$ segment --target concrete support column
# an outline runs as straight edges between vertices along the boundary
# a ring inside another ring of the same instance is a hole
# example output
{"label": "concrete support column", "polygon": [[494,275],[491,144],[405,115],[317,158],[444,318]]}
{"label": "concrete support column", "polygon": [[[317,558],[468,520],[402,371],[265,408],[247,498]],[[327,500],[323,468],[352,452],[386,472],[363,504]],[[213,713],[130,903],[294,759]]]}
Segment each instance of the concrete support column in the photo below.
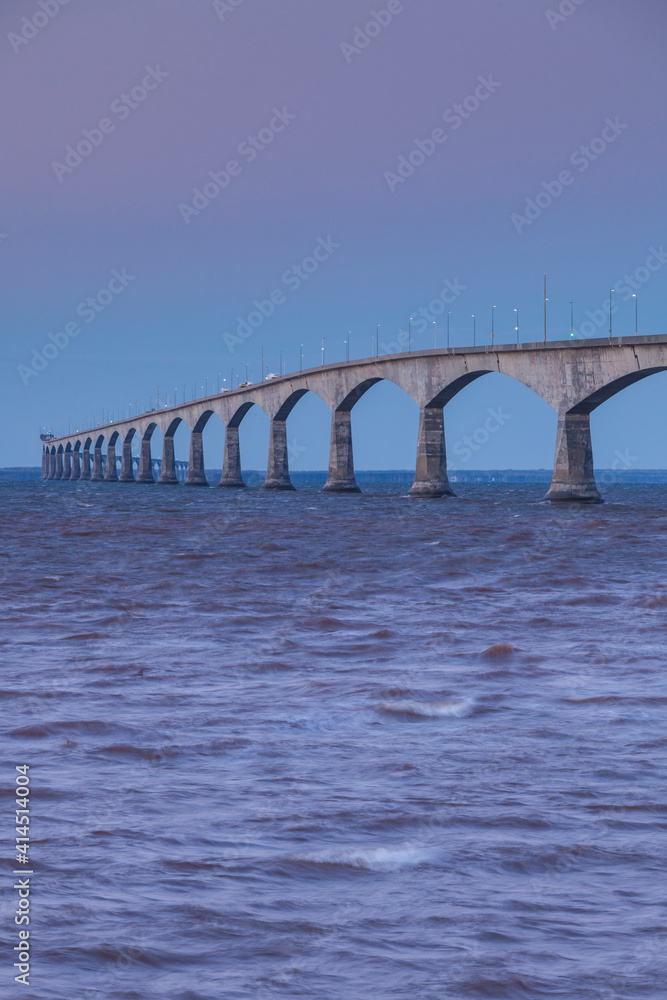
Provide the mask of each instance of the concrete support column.
{"label": "concrete support column", "polygon": [[56,465],[54,479],[61,480],[63,476],[63,452],[57,452],[55,457],[56,461]]}
{"label": "concrete support column", "polygon": [[165,485],[180,485],[176,474],[175,461],[174,440],[173,436],[165,436],[163,439],[163,447],[161,472],[158,483]]}
{"label": "concrete support column", "polygon": [[242,478],[240,452],[239,427],[228,425],[225,430],[225,439],[223,465],[221,480],[218,484],[219,487],[242,488],[247,486]]}
{"label": "concrete support column", "polygon": [[332,415],[329,468],[328,477],[323,489],[327,492],[334,492],[357,493],[361,492],[355,480],[353,458],[351,426],[351,411],[335,410]]}
{"label": "concrete support column", "polygon": [[81,476],[81,472],[80,451],[75,449],[72,454],[72,461],[71,480],[79,480]]}
{"label": "concrete support column", "polygon": [[294,490],[293,486],[290,480],[286,428],[286,420],[271,419],[270,440],[266,479],[262,487],[263,489],[284,490]]}
{"label": "concrete support column", "polygon": [[454,495],[449,483],[447,472],[443,407],[423,407],[420,413],[415,480],[410,490],[411,496],[435,498]]}
{"label": "concrete support column", "polygon": [[131,440],[124,440],[122,450],[122,456],[121,471],[119,481],[125,483],[135,481],[133,466],[132,451],[132,444]]}
{"label": "concrete support column", "polygon": [[44,480],[48,478],[47,452],[45,448],[43,448],[42,456],[41,473],[41,479]]}
{"label": "concrete support column", "polygon": [[88,482],[91,478],[91,476],[90,448],[84,448],[82,454],[82,465],[80,479]]}
{"label": "concrete support column", "polygon": [[106,467],[104,479],[107,481],[118,481],[118,477],[116,461],[116,452],[115,443],[113,444],[109,444],[107,448]]}
{"label": "concrete support column", "polygon": [[47,478],[52,481],[55,477],[56,467],[56,457],[54,453],[49,453],[48,458],[48,469]]}
{"label": "concrete support column", "polygon": [[207,486],[209,485],[204,472],[204,462],[202,432],[193,430],[191,434],[188,474],[184,485],[199,486]]}
{"label": "concrete support column", "polygon": [[571,501],[588,502],[602,502],[594,477],[593,455],[590,431],[590,414],[566,412],[559,415],[554,471],[552,482],[545,499],[555,502]]}
{"label": "concrete support column", "polygon": [[93,462],[93,469],[91,479],[91,481],[102,481],[103,477],[102,466],[102,450],[101,445],[94,445]]}
{"label": "concrete support column", "polygon": [[72,466],[71,461],[71,451],[65,451],[63,455],[63,471],[62,480],[69,480],[71,477]]}
{"label": "concrete support column", "polygon": [[154,479],[151,458],[151,447],[150,438],[143,438],[141,442],[140,460],[138,474],[136,480],[137,483],[145,483],[154,484]]}

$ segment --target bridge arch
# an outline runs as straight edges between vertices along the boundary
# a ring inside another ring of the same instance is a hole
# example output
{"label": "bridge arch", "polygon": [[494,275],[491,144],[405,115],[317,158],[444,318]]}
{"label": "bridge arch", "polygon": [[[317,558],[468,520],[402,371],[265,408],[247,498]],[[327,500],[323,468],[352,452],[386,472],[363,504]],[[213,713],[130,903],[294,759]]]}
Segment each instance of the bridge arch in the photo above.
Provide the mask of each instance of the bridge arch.
{"label": "bridge arch", "polygon": [[617,378],[600,387],[570,408],[568,412],[576,414],[590,413],[603,403],[624,389],[652,375],[667,371],[667,366],[659,366],[635,371]]}

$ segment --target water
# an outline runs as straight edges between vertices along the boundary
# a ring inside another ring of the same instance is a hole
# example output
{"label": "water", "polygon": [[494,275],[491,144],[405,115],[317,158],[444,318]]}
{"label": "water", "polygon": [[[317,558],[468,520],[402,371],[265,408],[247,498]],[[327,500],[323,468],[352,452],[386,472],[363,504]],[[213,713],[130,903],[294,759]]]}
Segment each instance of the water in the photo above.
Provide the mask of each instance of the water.
{"label": "water", "polygon": [[[362,497],[322,495],[315,486],[290,494],[93,484],[1,484],[3,618],[2,658],[4,837],[12,840],[14,765],[29,763],[33,796],[32,985],[6,988],[8,997],[121,1000],[262,1000],[305,997],[320,1000],[441,1000],[445,998],[663,998],[667,936],[663,871],[667,812],[664,780],[667,606],[667,496],[662,486],[607,486],[605,506],[555,508],[540,502],[544,486],[459,486],[456,500],[413,501],[402,486],[367,486]],[[3,943],[14,946],[13,892],[7,891]],[[5,887],[11,887],[13,854],[5,854]],[[4,982],[13,975],[4,947]]]}

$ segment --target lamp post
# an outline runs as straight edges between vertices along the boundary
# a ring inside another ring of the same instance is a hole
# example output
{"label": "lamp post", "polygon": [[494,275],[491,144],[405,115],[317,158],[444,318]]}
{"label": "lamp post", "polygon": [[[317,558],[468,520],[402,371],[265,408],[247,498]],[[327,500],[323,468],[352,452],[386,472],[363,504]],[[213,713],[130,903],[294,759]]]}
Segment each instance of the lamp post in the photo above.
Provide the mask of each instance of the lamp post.
{"label": "lamp post", "polygon": [[323,336],[322,340],[321,349],[321,363],[323,367],[325,363],[325,339]]}
{"label": "lamp post", "polygon": [[632,295],[635,299],[635,336],[638,336],[638,297],[636,293]]}
{"label": "lamp post", "polygon": [[434,349],[437,349],[437,322],[433,320],[434,330]]}
{"label": "lamp post", "polygon": [[349,362],[349,345],[350,331],[348,331],[348,336],[345,342],[346,350],[346,362]]}
{"label": "lamp post", "polygon": [[573,311],[573,303],[574,302],[570,301],[571,313],[570,336],[572,338],[574,338],[574,334]]}
{"label": "lamp post", "polygon": [[520,342],[519,335],[519,310],[515,307],[514,311],[516,315],[515,332],[516,330],[516,340],[517,346]]}
{"label": "lamp post", "polygon": [[376,329],[376,343],[375,347],[376,347],[375,353],[377,358],[379,355],[379,332],[380,326],[381,325],[377,324]]}
{"label": "lamp post", "polygon": [[300,369],[299,367],[300,373],[303,369],[303,344],[300,344],[300,350],[299,354],[300,360]]}
{"label": "lamp post", "polygon": [[495,310],[496,306],[494,304],[492,307],[492,313],[491,336],[491,346],[493,347],[494,338],[495,322]]}
{"label": "lamp post", "polygon": [[473,322],[473,347],[477,346],[476,345],[476,318],[475,314],[472,314]]}
{"label": "lamp post", "polygon": [[613,297],[614,289],[610,289],[609,306],[609,317],[610,325],[609,329],[610,345],[611,345],[613,329]]}
{"label": "lamp post", "polygon": [[412,352],[411,351],[411,326],[412,318],[410,315],[409,319],[408,336],[408,353]]}
{"label": "lamp post", "polygon": [[547,301],[548,303],[547,294],[547,276],[545,272],[544,277],[544,327],[543,340],[546,345],[547,339]]}
{"label": "lamp post", "polygon": [[446,344],[448,351],[450,347],[450,324],[451,310],[449,310],[447,314],[447,344]]}

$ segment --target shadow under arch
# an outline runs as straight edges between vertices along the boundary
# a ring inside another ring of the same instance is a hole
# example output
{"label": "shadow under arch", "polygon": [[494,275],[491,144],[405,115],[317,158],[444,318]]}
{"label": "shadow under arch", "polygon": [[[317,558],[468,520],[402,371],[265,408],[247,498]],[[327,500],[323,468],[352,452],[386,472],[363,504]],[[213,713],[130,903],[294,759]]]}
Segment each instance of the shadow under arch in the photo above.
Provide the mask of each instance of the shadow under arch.
{"label": "shadow under arch", "polygon": [[624,389],[650,376],[667,371],[667,365],[636,371],[620,377],[601,387],[567,411],[574,414],[589,414],[600,405]]}

